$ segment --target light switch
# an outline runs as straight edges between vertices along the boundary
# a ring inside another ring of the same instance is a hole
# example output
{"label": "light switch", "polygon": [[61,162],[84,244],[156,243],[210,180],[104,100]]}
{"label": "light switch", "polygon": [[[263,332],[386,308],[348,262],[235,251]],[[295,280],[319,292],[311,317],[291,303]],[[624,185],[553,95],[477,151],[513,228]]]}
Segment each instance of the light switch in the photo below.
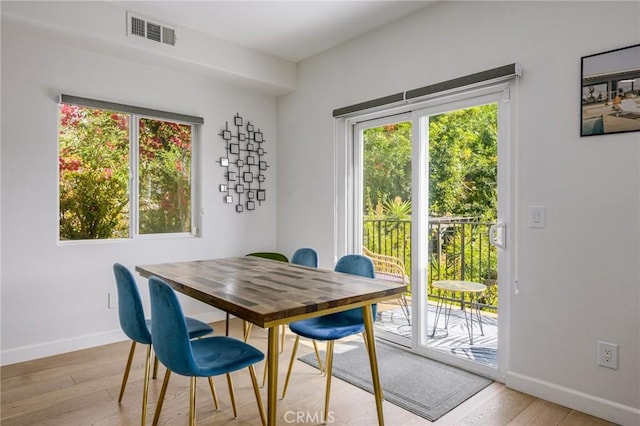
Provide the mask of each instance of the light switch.
{"label": "light switch", "polygon": [[546,210],[544,206],[529,206],[529,228],[544,228],[546,220]]}

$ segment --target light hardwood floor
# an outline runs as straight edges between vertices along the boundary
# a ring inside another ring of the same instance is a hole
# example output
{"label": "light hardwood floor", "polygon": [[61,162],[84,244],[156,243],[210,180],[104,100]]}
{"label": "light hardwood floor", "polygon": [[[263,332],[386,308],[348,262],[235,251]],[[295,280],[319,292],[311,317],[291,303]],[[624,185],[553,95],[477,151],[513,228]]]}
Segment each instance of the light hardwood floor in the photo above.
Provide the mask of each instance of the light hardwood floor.
{"label": "light hardwood floor", "polygon": [[[144,349],[139,344],[123,401],[120,405],[117,400],[130,342],[123,342],[3,367],[1,371],[1,407],[0,422],[3,426],[22,425],[135,425],[140,423],[144,358]],[[612,424],[584,414],[507,388],[501,384],[494,383],[438,420],[435,425],[606,425]],[[215,379],[221,409],[215,411],[206,379],[198,380],[197,424],[261,425],[248,371],[244,370],[233,374],[238,404],[238,418],[233,418],[226,381],[223,377]],[[278,424],[320,424],[324,395],[324,379],[317,370],[301,362],[296,362],[286,400],[278,400]],[[334,377],[332,382],[331,419],[335,425],[372,425],[377,423],[374,399],[372,395]],[[189,379],[172,374],[160,421],[164,425],[188,425],[189,395]],[[427,425],[432,423],[385,401],[384,406],[386,424],[391,426],[410,425]],[[151,423],[164,372],[161,366],[157,380],[151,380],[147,424]],[[281,355],[279,373],[279,388],[281,392],[292,345],[292,335],[287,333],[285,352]],[[267,332],[254,326],[250,343],[266,351]],[[232,319],[231,335],[240,336],[241,322]],[[301,343],[298,354],[302,355],[312,351],[312,346]],[[224,330],[224,323],[215,323],[216,335]],[[260,382],[262,378],[263,363],[256,366]],[[266,404],[266,388],[262,388],[263,400]]]}

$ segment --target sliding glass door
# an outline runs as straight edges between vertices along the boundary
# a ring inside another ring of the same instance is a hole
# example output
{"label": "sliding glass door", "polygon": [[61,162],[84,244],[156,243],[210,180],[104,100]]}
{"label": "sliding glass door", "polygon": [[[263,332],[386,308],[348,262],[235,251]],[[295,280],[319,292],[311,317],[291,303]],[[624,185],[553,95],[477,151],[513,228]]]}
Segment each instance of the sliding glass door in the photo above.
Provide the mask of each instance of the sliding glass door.
{"label": "sliding glass door", "polygon": [[501,86],[480,94],[476,93],[419,105],[406,112],[353,122],[354,208],[353,247],[373,259],[378,278],[407,283],[407,291],[401,298],[380,304],[376,323],[378,336],[434,358],[482,372],[489,376],[500,377],[500,348],[504,346],[501,320],[508,299],[508,255],[505,232],[509,209],[510,139],[508,129],[508,86]]}

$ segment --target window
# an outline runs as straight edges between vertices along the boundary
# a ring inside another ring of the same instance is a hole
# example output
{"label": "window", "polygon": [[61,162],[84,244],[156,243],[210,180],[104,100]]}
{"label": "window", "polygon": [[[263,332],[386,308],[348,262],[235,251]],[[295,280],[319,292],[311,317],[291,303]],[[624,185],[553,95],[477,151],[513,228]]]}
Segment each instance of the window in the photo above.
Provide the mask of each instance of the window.
{"label": "window", "polygon": [[192,160],[193,124],[133,113],[62,102],[59,111],[59,237],[60,241],[131,238],[140,235],[190,233],[193,225]]}

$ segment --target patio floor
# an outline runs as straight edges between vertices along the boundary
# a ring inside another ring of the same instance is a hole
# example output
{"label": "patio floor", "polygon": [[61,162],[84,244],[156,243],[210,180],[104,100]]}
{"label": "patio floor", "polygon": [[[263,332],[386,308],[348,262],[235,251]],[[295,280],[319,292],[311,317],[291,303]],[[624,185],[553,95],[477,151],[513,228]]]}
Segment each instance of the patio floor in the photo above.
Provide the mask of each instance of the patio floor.
{"label": "patio floor", "polygon": [[[483,336],[480,327],[474,316],[473,329],[473,345],[470,344],[467,324],[464,313],[459,307],[454,306],[452,309],[447,332],[444,328],[444,315],[441,315],[433,337],[431,335],[435,318],[436,304],[429,302],[428,307],[428,348],[449,352],[456,356],[461,357],[484,364],[493,366],[497,365],[497,336],[498,327],[496,314],[485,312],[481,314]],[[399,304],[386,303],[379,305],[376,324],[376,330],[383,331],[411,339],[412,328]]]}

